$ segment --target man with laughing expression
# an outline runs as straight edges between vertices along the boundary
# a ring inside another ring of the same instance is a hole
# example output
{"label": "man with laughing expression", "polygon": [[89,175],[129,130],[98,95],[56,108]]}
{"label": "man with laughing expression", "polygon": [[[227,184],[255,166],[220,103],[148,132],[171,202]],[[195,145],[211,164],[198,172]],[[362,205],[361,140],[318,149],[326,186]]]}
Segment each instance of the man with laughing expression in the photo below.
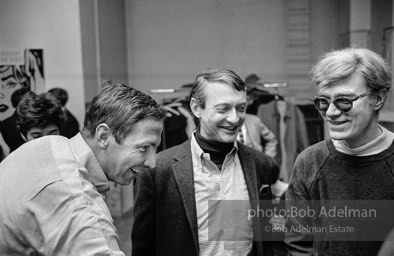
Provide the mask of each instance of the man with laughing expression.
{"label": "man with laughing expression", "polygon": [[[262,153],[235,141],[244,122],[246,110],[246,85],[236,73],[226,69],[207,69],[197,76],[191,91],[190,104],[192,112],[199,121],[199,126],[188,141],[180,145],[161,152],[158,156],[157,169],[140,172],[137,181],[137,189],[135,207],[135,218],[132,234],[132,255],[210,255],[262,255],[262,244],[254,241],[259,231],[252,224],[252,220],[231,221],[231,216],[224,215],[228,212],[217,213],[214,209],[220,209],[220,200],[239,200],[233,206],[241,211],[256,206],[256,200],[270,198],[270,192],[260,188],[269,188],[270,184],[274,183],[278,174],[278,168],[271,159]],[[228,221],[229,225],[214,224],[216,219],[212,216]]]}
{"label": "man with laughing expression", "polygon": [[156,167],[156,148],[160,144],[164,113],[158,104],[148,95],[125,85],[109,82],[91,102],[87,109],[82,131],[70,139],[60,136],[50,135],[35,139],[24,144],[6,158],[0,165],[0,255],[124,255],[118,247],[118,238],[109,210],[104,201],[105,194],[109,189],[109,181],[124,185],[130,184],[137,170]]}
{"label": "man with laughing expression", "polygon": [[[330,138],[324,141],[311,146],[299,155],[295,163],[286,196],[290,206],[310,200],[325,202],[332,200],[339,200],[343,202],[349,202],[357,200],[394,200],[394,194],[394,134],[378,124],[379,113],[385,101],[391,85],[391,79],[388,66],[380,56],[368,49],[348,48],[327,53],[312,69],[312,81],[317,85],[317,95],[313,100],[314,104],[326,123]],[[308,227],[324,225],[335,220],[322,218],[323,219],[300,218],[296,214],[286,222],[288,231],[285,241],[288,245],[290,255],[376,255],[381,243],[371,236],[367,239],[360,239],[360,234],[348,232],[347,242],[340,238],[338,233],[313,234],[306,232],[291,231],[298,227]],[[371,229],[363,234],[370,232],[374,233]]]}

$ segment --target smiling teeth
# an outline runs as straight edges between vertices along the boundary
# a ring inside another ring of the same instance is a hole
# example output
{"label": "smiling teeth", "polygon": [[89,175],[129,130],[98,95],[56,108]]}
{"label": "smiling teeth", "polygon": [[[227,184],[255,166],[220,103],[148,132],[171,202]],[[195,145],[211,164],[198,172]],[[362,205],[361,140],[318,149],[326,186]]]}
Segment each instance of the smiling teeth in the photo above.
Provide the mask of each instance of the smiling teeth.
{"label": "smiling teeth", "polygon": [[222,128],[229,130],[234,130],[238,127],[236,126],[222,126]]}
{"label": "smiling teeth", "polygon": [[330,121],[331,124],[335,125],[339,125],[344,123],[347,121]]}
{"label": "smiling teeth", "polygon": [[133,168],[130,168],[130,169],[133,173],[137,174],[139,171]]}

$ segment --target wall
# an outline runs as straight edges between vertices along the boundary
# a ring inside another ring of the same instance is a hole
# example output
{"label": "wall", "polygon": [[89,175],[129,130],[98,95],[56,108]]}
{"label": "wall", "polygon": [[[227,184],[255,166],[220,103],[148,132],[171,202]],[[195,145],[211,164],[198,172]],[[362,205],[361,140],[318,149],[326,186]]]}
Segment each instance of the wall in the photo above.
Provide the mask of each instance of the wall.
{"label": "wall", "polygon": [[[302,82],[288,81],[289,77],[286,73],[287,50],[286,43],[286,7],[293,3],[289,0],[203,0],[199,1],[183,0],[133,0],[126,2],[126,20],[128,63],[128,73],[129,81],[136,87],[146,92],[153,88],[173,88],[192,81],[198,72],[207,67],[226,67],[234,70],[243,78],[250,73],[256,73],[266,81],[282,81],[301,87],[297,96],[297,89],[281,89],[280,93],[286,95],[286,91],[294,96],[304,99],[310,97],[305,93],[314,94],[309,90],[307,71],[303,76]],[[311,57],[310,64],[322,53],[338,47],[340,40],[340,5],[343,0],[334,0],[330,1],[322,0],[305,1],[297,0],[300,5],[311,5],[310,24],[311,43],[310,50]]]}
{"label": "wall", "polygon": [[112,79],[110,80],[127,83],[127,65],[126,40],[124,0],[112,0],[110,1],[97,1],[98,7],[99,42],[100,52],[99,54],[100,58],[100,65],[101,79],[105,80]]}
{"label": "wall", "polygon": [[[391,53],[393,41],[393,29],[389,30],[390,26],[392,29],[394,24],[393,21],[394,17],[393,16],[393,0],[382,0],[378,1],[371,1],[371,49],[380,54],[388,61],[391,66],[392,73],[394,69],[393,61]],[[391,90],[385,104],[384,108],[388,110],[394,111],[394,90]],[[386,32],[384,32],[386,28]]]}
{"label": "wall", "polygon": [[126,2],[126,15],[128,66],[128,77],[134,86],[144,91],[154,88],[173,88],[192,81],[201,70],[208,67],[226,67],[234,70],[243,78],[250,73],[256,73],[268,81],[284,80],[285,75],[283,69],[285,58],[284,46],[283,1],[273,0],[243,0],[203,0],[199,1],[185,0],[135,0]]}
{"label": "wall", "polygon": [[339,32],[340,34],[340,4],[339,2],[344,0],[332,0],[328,1],[324,0],[315,0],[311,2],[312,4],[312,13],[311,17],[312,31],[311,30],[312,38],[312,56],[314,56],[313,63],[317,62],[317,58],[326,52],[339,47],[340,41]]}
{"label": "wall", "polygon": [[81,45],[81,36],[78,0],[37,0],[33,1],[17,0],[1,0],[0,5],[0,49],[7,49],[43,48],[44,52],[44,69],[46,90],[55,87],[61,87],[66,89],[69,93],[69,98],[68,107],[72,113],[74,113],[80,123],[82,123],[84,110],[83,70],[82,66]]}
{"label": "wall", "polygon": [[[392,11],[393,5],[392,0],[381,0],[377,1],[371,1],[371,49],[378,53],[382,55],[383,53],[383,33],[384,29],[392,26]],[[386,40],[390,40],[388,37]],[[388,36],[389,34],[385,35]]]}
{"label": "wall", "polygon": [[99,91],[101,77],[100,66],[100,54],[98,32],[98,6],[96,0],[84,0],[79,2],[80,13],[81,33],[82,63],[83,67],[84,93],[84,98],[85,102],[89,102]]}
{"label": "wall", "polygon": [[84,114],[81,45],[79,15],[78,0],[60,0],[56,1],[46,0],[25,1],[23,0],[2,0],[0,3],[0,35],[5,35],[0,37],[0,47],[3,49],[13,49],[40,48],[44,49],[44,67],[46,90],[55,87],[61,87],[67,89],[70,95],[68,106],[70,111],[74,113],[81,123]]}
{"label": "wall", "polygon": [[110,80],[118,82],[127,83],[127,65],[126,40],[124,0],[99,1],[100,0],[81,0],[80,5],[81,31],[84,78],[85,103],[88,103],[98,93],[101,88],[102,81]]}

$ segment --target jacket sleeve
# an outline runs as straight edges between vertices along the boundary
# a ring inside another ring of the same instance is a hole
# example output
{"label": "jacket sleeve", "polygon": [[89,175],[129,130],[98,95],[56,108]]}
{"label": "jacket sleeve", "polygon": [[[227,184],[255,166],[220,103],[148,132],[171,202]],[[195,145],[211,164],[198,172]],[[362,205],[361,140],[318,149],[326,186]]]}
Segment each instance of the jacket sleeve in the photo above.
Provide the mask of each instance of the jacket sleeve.
{"label": "jacket sleeve", "polygon": [[132,229],[132,255],[137,256],[144,255],[142,256],[156,255],[156,237],[155,233],[156,231],[155,226],[156,212],[155,214],[156,196],[156,191],[152,177],[148,169],[140,172],[137,178],[136,189],[136,194],[134,210],[134,223]]}
{"label": "jacket sleeve", "polygon": [[299,158],[295,163],[290,181],[289,186],[286,192],[286,207],[288,215],[286,222],[286,230],[285,241],[288,251],[288,255],[313,255],[313,235],[309,232],[302,232],[302,228],[312,227],[312,223],[311,218],[303,216],[301,218],[301,211],[305,209],[311,201],[309,195],[307,186],[305,183],[306,179],[302,176],[305,173],[304,166]]}

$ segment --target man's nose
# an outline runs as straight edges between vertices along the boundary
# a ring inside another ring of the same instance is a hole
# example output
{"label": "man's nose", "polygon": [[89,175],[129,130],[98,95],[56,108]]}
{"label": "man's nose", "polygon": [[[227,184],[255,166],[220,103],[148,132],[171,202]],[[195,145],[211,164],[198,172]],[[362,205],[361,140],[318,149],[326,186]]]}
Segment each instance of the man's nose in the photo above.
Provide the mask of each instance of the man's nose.
{"label": "man's nose", "polygon": [[330,103],[328,108],[325,114],[327,116],[338,116],[342,113],[341,110],[340,110],[332,103]]}
{"label": "man's nose", "polygon": [[240,118],[238,113],[235,108],[231,110],[227,117],[227,121],[232,123],[235,124],[239,122]]}
{"label": "man's nose", "polygon": [[156,152],[155,152],[152,150],[149,154],[144,163],[145,166],[151,169],[155,168],[156,164]]}

